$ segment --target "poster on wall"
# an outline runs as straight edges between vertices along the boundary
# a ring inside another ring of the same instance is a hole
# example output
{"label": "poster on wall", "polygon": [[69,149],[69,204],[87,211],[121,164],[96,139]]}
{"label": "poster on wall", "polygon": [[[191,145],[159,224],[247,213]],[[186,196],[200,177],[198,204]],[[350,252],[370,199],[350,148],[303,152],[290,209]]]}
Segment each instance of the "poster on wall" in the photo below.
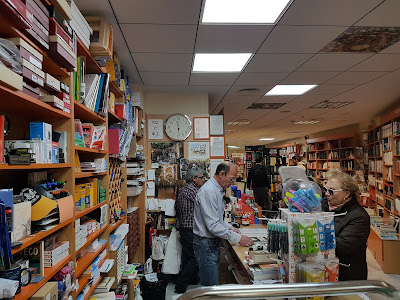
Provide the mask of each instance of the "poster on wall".
{"label": "poster on wall", "polygon": [[210,115],[210,135],[224,135],[224,115]]}
{"label": "poster on wall", "polygon": [[223,136],[219,137],[210,137],[210,157],[225,157],[225,144],[224,140],[225,140]]}
{"label": "poster on wall", "polygon": [[209,118],[207,117],[195,117],[193,118],[194,126],[194,138],[195,140],[202,139],[209,139],[210,135],[209,128]]}
{"label": "poster on wall", "polygon": [[161,142],[159,143],[151,143],[151,161],[152,165],[154,164],[158,164],[157,168],[163,164],[177,164],[180,158],[184,157],[184,151],[183,142]]}
{"label": "poster on wall", "polygon": [[163,120],[161,119],[149,119],[148,122],[148,139],[152,139],[161,140],[163,139]]}
{"label": "poster on wall", "polygon": [[189,142],[188,144],[189,148],[188,159],[191,160],[205,160],[210,158],[209,149],[209,142]]}
{"label": "poster on wall", "polygon": [[187,173],[191,168],[197,168],[203,171],[204,176],[209,177],[210,177],[210,160],[190,160],[184,158],[180,160],[180,170],[181,178],[179,179],[186,179]]}
{"label": "poster on wall", "polygon": [[224,159],[210,159],[210,177],[214,175],[218,165],[223,162],[224,162]]}

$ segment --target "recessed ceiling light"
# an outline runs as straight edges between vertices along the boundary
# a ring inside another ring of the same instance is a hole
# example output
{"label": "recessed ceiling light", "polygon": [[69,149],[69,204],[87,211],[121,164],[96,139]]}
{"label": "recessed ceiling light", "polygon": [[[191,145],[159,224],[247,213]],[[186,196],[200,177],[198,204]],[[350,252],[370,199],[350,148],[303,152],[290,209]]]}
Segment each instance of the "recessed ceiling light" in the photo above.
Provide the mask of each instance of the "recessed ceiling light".
{"label": "recessed ceiling light", "polygon": [[293,124],[298,125],[311,125],[316,124],[320,122],[319,120],[307,120],[305,121],[298,121],[293,123]]}
{"label": "recessed ceiling light", "polygon": [[196,53],[195,56],[192,73],[193,72],[241,72],[249,60],[253,53]]}
{"label": "recessed ceiling light", "polygon": [[270,141],[276,139],[274,138],[261,138],[258,140],[263,141]]}
{"label": "recessed ceiling light", "polygon": [[202,19],[202,23],[218,23],[233,24],[237,23],[264,24],[275,24],[280,18],[293,0],[275,0],[271,1],[261,0],[206,0],[203,11]]}
{"label": "recessed ceiling light", "polygon": [[276,85],[275,87],[265,94],[265,96],[288,95],[300,95],[304,94],[317,86],[318,85]]}
{"label": "recessed ceiling light", "polygon": [[235,146],[230,146],[229,144],[228,148],[237,149],[241,147]]}

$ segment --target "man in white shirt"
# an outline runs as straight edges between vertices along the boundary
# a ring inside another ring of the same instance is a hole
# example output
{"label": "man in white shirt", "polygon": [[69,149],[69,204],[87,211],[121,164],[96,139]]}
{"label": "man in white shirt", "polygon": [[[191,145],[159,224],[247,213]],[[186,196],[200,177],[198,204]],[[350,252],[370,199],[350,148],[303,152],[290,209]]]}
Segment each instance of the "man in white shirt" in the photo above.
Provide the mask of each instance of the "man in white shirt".
{"label": "man in white shirt", "polygon": [[200,281],[202,285],[206,286],[219,285],[219,250],[221,238],[231,242],[238,243],[242,246],[247,247],[251,246],[254,242],[247,236],[241,235],[239,230],[223,220],[224,208],[225,203],[223,200],[224,190],[230,186],[235,181],[237,174],[237,166],[230,162],[223,162],[217,166],[216,172],[212,178],[200,188],[195,201],[193,230],[194,234],[194,251],[199,267]]}

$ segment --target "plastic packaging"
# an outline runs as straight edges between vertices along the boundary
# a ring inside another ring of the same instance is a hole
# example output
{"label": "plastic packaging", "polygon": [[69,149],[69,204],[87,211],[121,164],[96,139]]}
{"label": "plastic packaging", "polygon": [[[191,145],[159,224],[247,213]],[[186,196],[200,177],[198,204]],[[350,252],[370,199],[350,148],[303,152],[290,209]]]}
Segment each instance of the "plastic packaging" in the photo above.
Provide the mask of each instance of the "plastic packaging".
{"label": "plastic packaging", "polygon": [[5,65],[8,68],[14,71],[15,73],[22,74],[22,65],[21,67],[22,60],[19,49],[16,47],[14,43],[8,40],[1,38],[0,39],[0,63]]}

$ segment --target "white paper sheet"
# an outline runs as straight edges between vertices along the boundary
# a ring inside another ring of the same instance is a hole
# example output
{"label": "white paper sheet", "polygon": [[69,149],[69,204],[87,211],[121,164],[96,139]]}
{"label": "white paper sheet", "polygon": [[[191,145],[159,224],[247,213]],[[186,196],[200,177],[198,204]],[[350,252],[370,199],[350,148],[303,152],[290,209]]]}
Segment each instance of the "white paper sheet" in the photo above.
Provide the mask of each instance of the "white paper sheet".
{"label": "white paper sheet", "polygon": [[155,170],[153,169],[151,169],[147,171],[147,179],[150,180],[155,180]]}
{"label": "white paper sheet", "polygon": [[152,169],[156,169],[159,168],[159,163],[151,163],[151,167]]}

